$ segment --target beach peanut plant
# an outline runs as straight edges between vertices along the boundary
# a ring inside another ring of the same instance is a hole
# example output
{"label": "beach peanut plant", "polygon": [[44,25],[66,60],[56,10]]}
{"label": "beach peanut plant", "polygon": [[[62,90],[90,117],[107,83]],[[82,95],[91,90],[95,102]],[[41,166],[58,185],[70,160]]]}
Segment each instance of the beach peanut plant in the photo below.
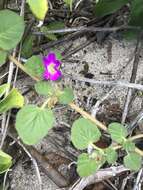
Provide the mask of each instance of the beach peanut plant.
{"label": "beach peanut plant", "polygon": [[[118,162],[118,149],[122,149],[125,153],[123,160],[124,165],[134,171],[141,169],[143,152],[137,148],[134,142],[135,139],[143,137],[142,133],[136,136],[129,137],[125,126],[124,126],[119,123],[112,123],[107,127],[98,121],[89,114],[74,104],[74,94],[72,89],[68,87],[61,87],[60,82],[63,76],[61,69],[62,59],[62,55],[58,52],[51,50],[49,54],[45,56],[32,55],[31,49],[32,49],[33,38],[32,34],[26,38],[28,38],[27,43],[22,41],[25,28],[24,16],[23,18],[16,13],[9,10],[0,10],[0,20],[2,21],[0,24],[0,68],[8,60],[14,63],[23,71],[36,81],[34,86],[37,93],[42,96],[45,96],[45,102],[41,105],[28,105],[24,104],[24,98],[16,88],[14,88],[8,84],[4,84],[0,86],[0,114],[4,113],[13,108],[19,108],[16,118],[15,127],[18,134],[23,143],[27,145],[33,145],[39,143],[48,133],[50,129],[54,126],[55,120],[53,109],[57,104],[62,104],[70,106],[73,109],[81,114],[81,117],[73,122],[71,129],[71,140],[74,147],[84,152],[78,156],[77,165],[77,172],[81,177],[90,175],[94,173],[106,163],[110,165]],[[94,10],[96,17],[103,17],[119,10],[125,5],[130,6],[129,25],[142,28],[143,26],[142,18],[143,14],[142,4],[142,0],[131,0],[133,1],[125,0],[97,0],[95,4],[95,10]],[[33,16],[43,23],[44,19],[49,8],[47,0],[26,0]],[[0,150],[0,173],[5,172],[12,164],[12,157]],[[103,130],[110,135],[113,143],[106,149],[101,149],[95,144],[101,139]],[[20,63],[15,57],[11,56],[11,50],[17,46],[21,41],[22,53],[28,59],[25,64]],[[74,1],[70,0],[64,0],[65,4],[70,7],[70,11],[72,11]]]}

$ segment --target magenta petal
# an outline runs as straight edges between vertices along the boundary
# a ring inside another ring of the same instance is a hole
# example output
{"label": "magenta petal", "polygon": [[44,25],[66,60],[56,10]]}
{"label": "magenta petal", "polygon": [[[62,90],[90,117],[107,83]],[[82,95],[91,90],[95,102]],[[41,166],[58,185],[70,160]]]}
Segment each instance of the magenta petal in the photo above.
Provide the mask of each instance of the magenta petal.
{"label": "magenta petal", "polygon": [[49,62],[55,62],[56,58],[56,57],[55,53],[49,53],[47,57],[45,58],[47,58]]}
{"label": "magenta petal", "polygon": [[47,67],[50,63],[48,59],[46,58],[48,57],[43,57],[43,63],[46,69]]}
{"label": "magenta petal", "polygon": [[62,63],[58,60],[54,60],[56,61],[54,63],[56,67],[59,67],[61,64]]}
{"label": "magenta petal", "polygon": [[43,76],[45,80],[49,80],[50,78],[49,72],[46,70],[43,75]]}
{"label": "magenta petal", "polygon": [[61,72],[62,71],[56,70],[57,71],[53,74],[49,73],[49,79],[54,81],[59,79],[59,77],[60,79],[62,75]]}

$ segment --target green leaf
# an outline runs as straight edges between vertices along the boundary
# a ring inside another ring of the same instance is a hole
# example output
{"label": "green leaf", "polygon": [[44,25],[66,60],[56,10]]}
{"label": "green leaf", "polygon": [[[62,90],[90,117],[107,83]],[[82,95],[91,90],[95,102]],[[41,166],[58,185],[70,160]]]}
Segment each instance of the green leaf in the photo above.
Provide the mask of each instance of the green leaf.
{"label": "green leaf", "polygon": [[7,52],[3,51],[0,50],[0,66],[2,66],[6,61],[7,56]]}
{"label": "green leaf", "polygon": [[52,30],[56,30],[65,28],[65,24],[63,22],[59,21],[56,21],[52,22],[45,27],[49,30],[48,31]]}
{"label": "green leaf", "polygon": [[129,153],[128,155],[124,157],[124,163],[125,167],[129,168],[130,170],[137,171],[141,168],[142,160],[142,158],[139,154],[135,153]]}
{"label": "green leaf", "polygon": [[66,4],[66,5],[70,7],[70,11],[72,11],[73,0],[63,0]]}
{"label": "green leaf", "polygon": [[35,38],[35,36],[31,35],[27,36],[27,37],[24,41],[22,48],[22,50],[21,54],[24,58],[28,58],[32,56],[33,52],[33,45]]}
{"label": "green leaf", "polygon": [[123,143],[123,147],[126,151],[127,152],[131,152],[135,151],[135,143],[129,140],[128,140]]}
{"label": "green leaf", "polygon": [[48,10],[48,1],[46,0],[27,0],[27,1],[29,5],[31,10],[36,17],[40,20],[44,20],[45,17]]}
{"label": "green leaf", "polygon": [[42,79],[43,77],[44,68],[42,60],[39,56],[31,56],[33,57],[29,58],[25,64],[25,66],[27,70],[31,75]]}
{"label": "green leaf", "polygon": [[110,147],[105,150],[105,151],[107,162],[110,164],[114,164],[116,161],[118,157],[117,152],[111,147]]}
{"label": "green leaf", "polygon": [[49,96],[53,95],[54,91],[55,91],[53,87],[50,82],[46,81],[40,81],[35,84],[35,89],[38,94],[42,95]]}
{"label": "green leaf", "polygon": [[129,41],[136,40],[140,32],[137,30],[129,30],[125,31],[121,31],[123,38],[124,38]]}
{"label": "green leaf", "polygon": [[17,89],[12,89],[10,93],[9,93],[7,97],[0,101],[0,114],[5,112],[13,108],[20,108],[22,107],[24,103],[24,99],[22,95],[19,93]]}
{"label": "green leaf", "polygon": [[115,12],[121,8],[121,7],[125,5],[130,1],[128,0],[100,0],[95,6],[94,12],[97,17],[102,17],[106,15],[108,15]]}
{"label": "green leaf", "polygon": [[73,91],[71,88],[66,87],[64,90],[59,93],[59,97],[58,98],[60,103],[63,104],[67,104],[73,101],[74,100],[74,96]]}
{"label": "green leaf", "polygon": [[3,96],[6,91],[6,90],[10,88],[10,85],[8,84],[4,84],[0,86],[0,97]]}
{"label": "green leaf", "polygon": [[20,137],[25,144],[32,145],[36,144],[44,137],[48,134],[49,129],[51,129],[54,123],[55,118],[54,117],[53,112],[49,109],[42,109],[34,105],[26,105],[28,106],[24,106],[18,113],[16,119],[16,129]]}
{"label": "green leaf", "polygon": [[65,28],[65,24],[62,22],[56,21],[51,23],[46,26],[41,27],[41,32],[43,32],[48,39],[53,40],[57,40],[57,37],[62,35],[63,34],[59,34],[47,33],[51,30],[56,30]]}
{"label": "green leaf", "polygon": [[126,136],[128,135],[127,130],[122,124],[115,122],[111,123],[108,127],[108,130],[111,135],[112,140],[116,141],[117,142],[122,144],[124,141]]}
{"label": "green leaf", "polygon": [[12,164],[12,157],[9,155],[5,153],[1,150],[0,151],[0,174],[4,173],[4,172],[10,168]]}
{"label": "green leaf", "polygon": [[44,27],[41,27],[41,32],[45,34],[44,35],[50,40],[54,40],[53,41],[57,40],[57,36],[56,35],[52,33],[48,33],[49,30],[48,29],[46,26],[42,26]]}
{"label": "green leaf", "polygon": [[11,11],[7,10],[3,10],[1,11],[0,12],[0,19],[2,22],[0,24],[0,48],[5,50],[9,50],[15,47],[20,41],[24,32],[24,22],[23,17],[21,17],[15,13]]}
{"label": "green leaf", "polygon": [[71,138],[72,142],[76,148],[80,149],[82,150],[87,148],[89,144],[94,143],[92,142],[97,142],[100,138],[101,134],[96,125],[94,124],[90,121],[84,118],[79,118],[81,119],[76,120],[73,124],[71,131]]}
{"label": "green leaf", "polygon": [[143,27],[143,21],[142,23],[143,13],[143,1],[141,0],[132,0],[131,3],[131,11],[129,25],[138,26],[139,26]]}
{"label": "green leaf", "polygon": [[77,171],[80,176],[81,177],[85,177],[90,175],[96,172],[103,164],[105,160],[101,157],[103,156],[98,153],[100,152],[96,152],[97,157],[93,159],[94,158],[89,157],[91,156],[86,153],[81,153],[83,154],[79,155],[77,163]]}

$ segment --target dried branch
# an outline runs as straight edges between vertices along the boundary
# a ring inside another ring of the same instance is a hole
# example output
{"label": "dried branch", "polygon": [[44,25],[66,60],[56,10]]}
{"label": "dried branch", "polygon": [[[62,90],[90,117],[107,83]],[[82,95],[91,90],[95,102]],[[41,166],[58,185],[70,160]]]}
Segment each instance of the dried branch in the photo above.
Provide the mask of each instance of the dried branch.
{"label": "dried branch", "polygon": [[[98,32],[116,32],[122,30],[129,29],[136,30],[140,30],[140,27],[128,26],[126,26],[122,25],[124,26],[114,27],[91,27],[93,26],[89,27],[75,27],[62,29],[54,30],[50,30],[46,32],[46,34],[50,34],[53,33],[51,34],[62,33],[67,33],[81,31]],[[45,35],[45,33],[39,32],[33,32],[33,34],[38,35]]]}
{"label": "dried branch", "polygon": [[130,88],[136,89],[142,91],[143,91],[143,85],[139,84],[131,83],[124,81],[126,82],[122,81],[97,81],[99,80],[85,78],[74,75],[65,75],[65,76],[70,78],[74,80],[77,80],[81,82],[87,82],[92,84],[103,85],[112,86],[116,86]]}
{"label": "dried branch", "polygon": [[[131,83],[134,83],[136,79],[137,71],[139,63],[141,50],[142,48],[142,40],[143,32],[141,32],[138,37],[137,42],[136,48],[135,49],[135,53],[134,53],[135,55],[133,65],[132,72],[130,80]],[[128,113],[129,107],[129,103],[130,105],[132,95],[132,91],[131,87],[129,87],[130,89],[128,90],[127,97],[126,97],[124,110],[122,116],[122,123],[124,123],[126,119]]]}
{"label": "dried branch", "polygon": [[106,168],[107,169],[102,169],[98,171],[94,174],[90,176],[82,178],[79,183],[75,185],[76,186],[70,188],[69,190],[82,190],[89,185],[105,180],[110,179],[108,178],[115,177],[117,175],[121,174],[121,173],[129,171],[129,169],[125,168],[122,164],[121,166]]}

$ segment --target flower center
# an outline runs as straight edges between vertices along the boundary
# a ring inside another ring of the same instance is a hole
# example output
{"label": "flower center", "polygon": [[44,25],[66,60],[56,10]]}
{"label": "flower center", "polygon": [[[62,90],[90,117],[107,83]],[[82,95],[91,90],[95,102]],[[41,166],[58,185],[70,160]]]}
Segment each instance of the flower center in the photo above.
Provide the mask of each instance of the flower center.
{"label": "flower center", "polygon": [[53,63],[51,64],[47,67],[48,71],[52,74],[54,74],[56,71],[54,67],[55,65]]}

